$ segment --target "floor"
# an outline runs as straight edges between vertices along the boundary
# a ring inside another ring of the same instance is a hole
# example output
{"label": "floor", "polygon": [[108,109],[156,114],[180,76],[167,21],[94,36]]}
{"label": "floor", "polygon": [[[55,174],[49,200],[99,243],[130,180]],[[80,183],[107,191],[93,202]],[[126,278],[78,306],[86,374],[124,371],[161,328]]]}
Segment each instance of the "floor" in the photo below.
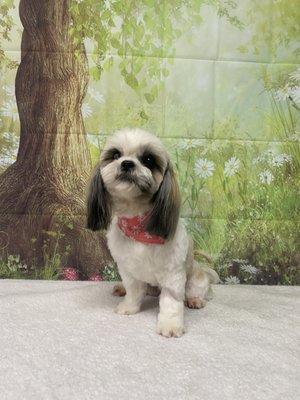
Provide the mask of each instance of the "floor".
{"label": "floor", "polygon": [[121,316],[113,313],[113,309],[119,300],[111,295],[112,283],[96,282],[34,281],[1,280],[0,285],[0,378],[1,400],[46,400],[51,399],[74,400],[105,399],[130,400],[134,399],[211,400],[253,400],[300,399],[300,287],[232,286],[219,285],[214,288],[215,297],[203,310],[186,310],[186,321],[187,333],[181,338],[166,339],[156,334],[157,298],[147,298],[141,313],[133,316]]}

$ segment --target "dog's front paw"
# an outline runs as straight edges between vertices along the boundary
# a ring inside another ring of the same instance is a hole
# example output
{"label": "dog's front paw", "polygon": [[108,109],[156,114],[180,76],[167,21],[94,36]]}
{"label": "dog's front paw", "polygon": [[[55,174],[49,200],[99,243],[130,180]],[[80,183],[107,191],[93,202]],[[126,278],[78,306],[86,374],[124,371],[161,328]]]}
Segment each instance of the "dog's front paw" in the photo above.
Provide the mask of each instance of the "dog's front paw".
{"label": "dog's front paw", "polygon": [[163,336],[168,338],[173,337],[181,337],[185,331],[184,327],[180,320],[174,319],[167,319],[163,320],[159,320],[157,324],[157,333]]}
{"label": "dog's front paw", "polygon": [[129,304],[125,301],[121,301],[123,302],[120,302],[114,311],[119,314],[124,315],[130,315],[135,314],[138,312],[139,312],[140,307],[135,305]]}

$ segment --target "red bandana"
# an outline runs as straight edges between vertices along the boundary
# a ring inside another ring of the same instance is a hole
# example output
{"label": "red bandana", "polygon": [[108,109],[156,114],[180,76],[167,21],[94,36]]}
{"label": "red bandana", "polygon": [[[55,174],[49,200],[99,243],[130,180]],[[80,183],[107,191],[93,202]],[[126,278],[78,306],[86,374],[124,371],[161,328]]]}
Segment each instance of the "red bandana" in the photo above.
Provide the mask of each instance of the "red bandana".
{"label": "red bandana", "polygon": [[149,214],[147,213],[141,216],[135,216],[130,218],[124,217],[118,217],[118,226],[126,236],[136,241],[147,244],[159,244],[161,245],[165,243],[165,241],[162,237],[155,235],[150,234],[145,231],[145,222]]}

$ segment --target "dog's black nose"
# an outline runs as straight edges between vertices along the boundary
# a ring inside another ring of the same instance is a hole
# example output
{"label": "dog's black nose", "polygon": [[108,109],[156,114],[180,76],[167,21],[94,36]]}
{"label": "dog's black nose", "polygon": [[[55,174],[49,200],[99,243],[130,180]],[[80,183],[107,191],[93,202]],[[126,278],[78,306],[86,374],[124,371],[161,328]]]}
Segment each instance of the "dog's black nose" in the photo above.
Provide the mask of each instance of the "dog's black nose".
{"label": "dog's black nose", "polygon": [[122,171],[127,172],[134,168],[135,167],[135,163],[133,161],[129,160],[125,160],[123,161],[122,161],[121,165],[121,169]]}

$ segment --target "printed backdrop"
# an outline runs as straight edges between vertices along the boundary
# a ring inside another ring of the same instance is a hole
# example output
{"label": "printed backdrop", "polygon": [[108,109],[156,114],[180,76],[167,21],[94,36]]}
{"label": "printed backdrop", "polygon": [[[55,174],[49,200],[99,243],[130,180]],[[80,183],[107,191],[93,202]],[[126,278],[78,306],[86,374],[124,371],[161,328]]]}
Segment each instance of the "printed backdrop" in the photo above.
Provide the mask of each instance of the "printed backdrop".
{"label": "printed backdrop", "polygon": [[118,280],[117,270],[106,249],[104,233],[91,233],[85,229],[85,200],[87,181],[108,135],[120,127],[140,127],[160,135],[171,155],[179,178],[183,201],[182,216],[195,242],[196,248],[210,254],[224,284],[299,284],[300,243],[299,230],[300,147],[299,119],[300,103],[299,33],[300,11],[298,0],[104,0],[54,0],[50,1],[22,0],[1,0],[0,12],[0,278],[74,279]]}

